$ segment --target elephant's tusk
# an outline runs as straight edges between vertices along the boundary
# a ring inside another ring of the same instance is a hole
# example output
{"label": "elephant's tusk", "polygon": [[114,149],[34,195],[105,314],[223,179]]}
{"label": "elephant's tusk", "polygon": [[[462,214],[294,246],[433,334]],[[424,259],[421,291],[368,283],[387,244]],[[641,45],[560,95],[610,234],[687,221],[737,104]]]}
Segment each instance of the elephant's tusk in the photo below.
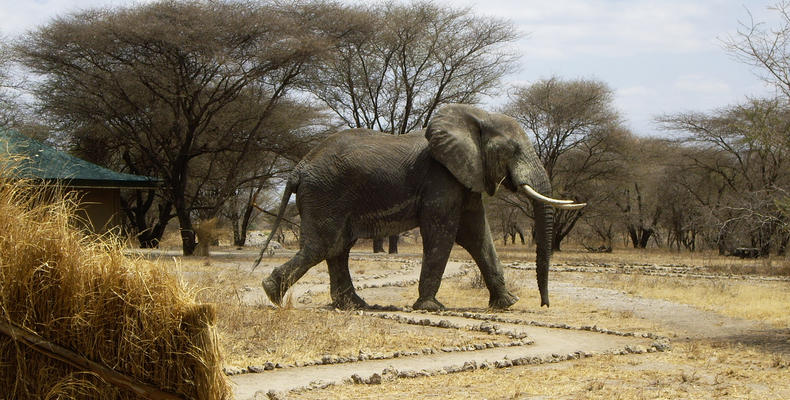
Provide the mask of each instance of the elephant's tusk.
{"label": "elephant's tusk", "polygon": [[588,204],[586,203],[574,203],[572,204],[564,204],[556,205],[555,207],[559,209],[570,210],[577,210],[582,208],[586,206]]}
{"label": "elephant's tusk", "polygon": [[568,205],[575,203],[573,200],[563,200],[551,198],[543,195],[538,192],[527,184],[523,184],[522,187],[528,196],[536,200],[549,204],[553,206]]}

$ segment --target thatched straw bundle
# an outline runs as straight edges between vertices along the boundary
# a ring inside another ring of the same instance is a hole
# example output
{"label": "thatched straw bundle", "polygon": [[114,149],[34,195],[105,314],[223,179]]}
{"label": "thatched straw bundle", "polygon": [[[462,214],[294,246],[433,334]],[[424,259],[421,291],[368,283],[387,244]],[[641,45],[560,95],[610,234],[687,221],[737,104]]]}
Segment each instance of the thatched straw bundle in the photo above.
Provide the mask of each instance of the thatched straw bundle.
{"label": "thatched straw bundle", "polygon": [[[74,209],[74,201],[42,201],[42,190],[0,179],[0,323],[19,327],[151,387],[188,399],[224,399],[230,397],[229,385],[221,370],[221,358],[213,325],[214,308],[195,304],[192,297],[178,281],[157,264],[125,257],[118,244],[86,236],[70,224]],[[109,384],[100,374],[78,369],[65,362],[55,360],[0,332],[0,397],[18,399],[96,398],[107,399],[139,399],[132,391]]]}

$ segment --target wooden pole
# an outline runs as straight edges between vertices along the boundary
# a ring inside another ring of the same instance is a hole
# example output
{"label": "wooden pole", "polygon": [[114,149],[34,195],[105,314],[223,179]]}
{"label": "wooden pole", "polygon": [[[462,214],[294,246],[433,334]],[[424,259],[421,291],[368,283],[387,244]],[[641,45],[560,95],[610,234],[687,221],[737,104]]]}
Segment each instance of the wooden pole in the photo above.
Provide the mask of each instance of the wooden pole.
{"label": "wooden pole", "polygon": [[97,374],[108,383],[128,390],[145,399],[154,400],[184,400],[179,396],[166,392],[138,381],[105,366],[90,360],[70,350],[46,340],[34,332],[18,326],[10,322],[0,320],[0,331],[15,340],[51,358],[59,360],[81,370],[86,370]]}

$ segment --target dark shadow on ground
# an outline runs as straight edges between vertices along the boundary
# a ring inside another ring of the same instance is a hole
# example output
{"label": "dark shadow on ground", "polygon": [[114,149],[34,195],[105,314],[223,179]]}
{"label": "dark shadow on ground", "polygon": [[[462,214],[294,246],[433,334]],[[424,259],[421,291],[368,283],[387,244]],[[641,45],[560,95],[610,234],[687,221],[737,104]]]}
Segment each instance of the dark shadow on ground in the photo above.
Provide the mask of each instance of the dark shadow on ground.
{"label": "dark shadow on ground", "polygon": [[741,334],[720,339],[733,344],[739,344],[759,350],[764,352],[785,355],[790,355],[790,328],[778,328],[776,329],[766,329],[756,330]]}

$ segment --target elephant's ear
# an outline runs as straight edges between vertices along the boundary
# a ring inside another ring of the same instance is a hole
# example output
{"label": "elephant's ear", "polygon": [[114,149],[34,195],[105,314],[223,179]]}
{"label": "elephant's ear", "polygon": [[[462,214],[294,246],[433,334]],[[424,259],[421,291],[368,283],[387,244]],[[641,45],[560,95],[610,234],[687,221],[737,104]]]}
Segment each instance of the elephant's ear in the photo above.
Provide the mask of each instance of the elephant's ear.
{"label": "elephant's ear", "polygon": [[482,192],[486,190],[483,154],[481,147],[481,131],[482,121],[486,118],[487,112],[471,106],[458,104],[446,105],[439,110],[428,124],[425,135],[429,142],[429,148],[433,157],[441,163],[465,186],[476,192]]}

